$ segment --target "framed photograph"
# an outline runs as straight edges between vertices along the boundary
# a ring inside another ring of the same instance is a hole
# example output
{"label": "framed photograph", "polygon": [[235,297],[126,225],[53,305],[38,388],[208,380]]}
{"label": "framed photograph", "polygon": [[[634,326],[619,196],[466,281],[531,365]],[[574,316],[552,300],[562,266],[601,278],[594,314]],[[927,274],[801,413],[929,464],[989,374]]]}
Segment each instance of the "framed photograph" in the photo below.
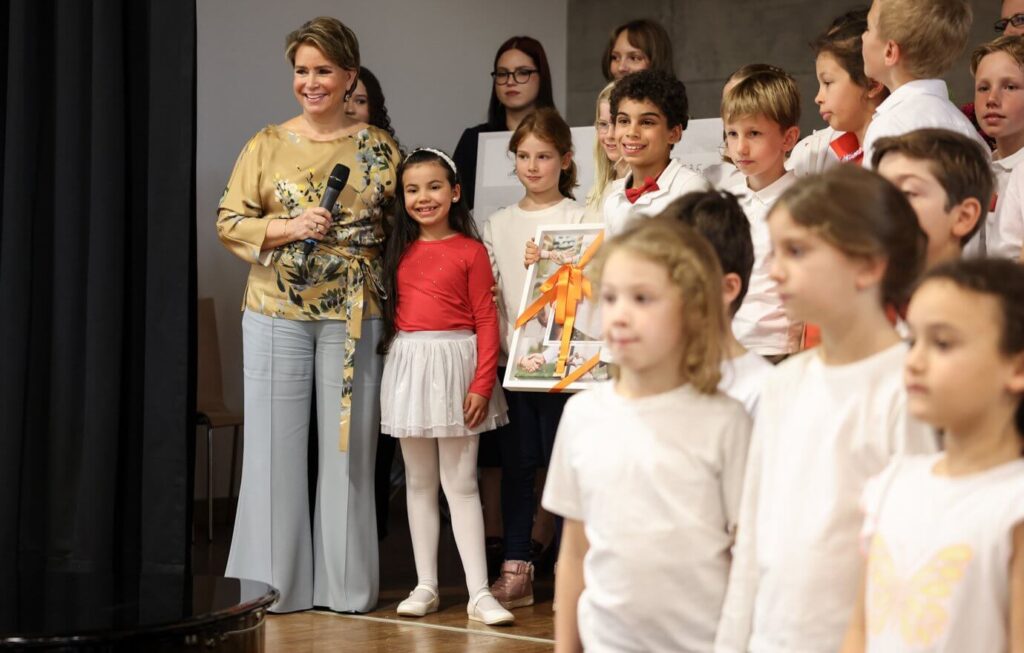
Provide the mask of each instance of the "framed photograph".
{"label": "framed photograph", "polygon": [[588,267],[603,239],[603,225],[556,225],[538,228],[535,240],[541,250],[541,260],[529,269],[511,345],[511,350],[503,384],[507,389],[546,392],[575,392],[608,378],[607,364],[599,360],[602,347],[601,326],[598,297],[591,288]]}

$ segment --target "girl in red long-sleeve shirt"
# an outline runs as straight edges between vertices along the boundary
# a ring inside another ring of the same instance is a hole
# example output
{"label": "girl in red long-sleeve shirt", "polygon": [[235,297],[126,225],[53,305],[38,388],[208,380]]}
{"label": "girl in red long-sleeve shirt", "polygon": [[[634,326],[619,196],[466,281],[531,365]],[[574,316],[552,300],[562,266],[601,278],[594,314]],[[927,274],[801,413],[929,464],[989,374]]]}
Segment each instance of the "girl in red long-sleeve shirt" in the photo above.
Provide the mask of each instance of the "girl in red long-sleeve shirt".
{"label": "girl in red long-sleeve shirt", "polygon": [[463,204],[456,166],[446,154],[428,147],[414,150],[399,167],[396,218],[385,255],[385,317],[387,354],[381,389],[381,430],[400,439],[406,469],[407,503],[418,585],[397,610],[401,616],[422,616],[438,609],[437,553],[439,530],[438,483],[443,487],[450,508],[453,530],[467,579],[469,618],[490,625],[509,624],[515,618],[497,602],[488,589],[482,512],[478,492],[476,470],[479,433],[508,423],[503,394],[495,389],[499,342],[497,315],[491,292],[494,281],[487,253]]}

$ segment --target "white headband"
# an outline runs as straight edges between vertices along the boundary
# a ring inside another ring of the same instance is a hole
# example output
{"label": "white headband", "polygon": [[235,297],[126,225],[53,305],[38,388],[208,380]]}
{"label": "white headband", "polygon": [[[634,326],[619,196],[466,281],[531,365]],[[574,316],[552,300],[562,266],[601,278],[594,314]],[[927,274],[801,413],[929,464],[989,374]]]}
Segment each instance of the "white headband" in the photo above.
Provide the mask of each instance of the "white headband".
{"label": "white headband", "polygon": [[443,160],[450,168],[457,177],[458,174],[457,167],[453,160],[448,155],[442,151],[434,148],[426,147],[419,147],[410,152],[406,159],[407,160],[412,156],[418,152],[428,152],[436,155]]}

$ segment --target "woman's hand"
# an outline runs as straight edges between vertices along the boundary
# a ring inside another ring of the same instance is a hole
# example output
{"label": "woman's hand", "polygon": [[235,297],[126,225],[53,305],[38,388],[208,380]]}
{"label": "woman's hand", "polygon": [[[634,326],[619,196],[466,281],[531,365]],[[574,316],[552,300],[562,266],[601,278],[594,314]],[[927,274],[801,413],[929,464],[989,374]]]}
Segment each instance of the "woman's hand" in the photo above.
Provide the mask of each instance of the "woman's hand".
{"label": "woman's hand", "polygon": [[488,401],[484,396],[471,392],[465,398],[463,407],[464,413],[464,425],[468,428],[473,428],[479,425],[486,416]]}
{"label": "woman's hand", "polygon": [[331,214],[327,209],[319,207],[309,207],[298,216],[287,221],[285,227],[285,232],[291,241],[313,239],[318,241],[323,239],[332,222]]}
{"label": "woman's hand", "polygon": [[332,222],[331,215],[327,209],[316,207],[309,207],[297,217],[288,219],[276,219],[269,221],[265,237],[261,247],[261,251],[272,249],[300,240],[311,239],[319,241],[323,239]]}
{"label": "woman's hand", "polygon": [[540,249],[532,239],[526,242],[524,258],[524,267],[529,268],[529,266],[540,260]]}

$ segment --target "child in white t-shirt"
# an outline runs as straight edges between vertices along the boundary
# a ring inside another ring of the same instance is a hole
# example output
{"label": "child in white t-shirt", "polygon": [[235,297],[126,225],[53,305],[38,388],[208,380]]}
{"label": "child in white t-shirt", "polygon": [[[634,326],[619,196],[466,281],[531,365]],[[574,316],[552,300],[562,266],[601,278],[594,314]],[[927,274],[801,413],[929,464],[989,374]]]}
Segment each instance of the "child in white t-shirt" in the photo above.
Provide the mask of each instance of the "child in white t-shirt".
{"label": "child in white t-shirt", "polygon": [[862,51],[865,75],[889,88],[890,94],[878,107],[864,137],[864,167],[871,167],[874,142],[884,136],[895,136],[922,128],[942,128],[961,133],[987,146],[972,123],[949,99],[948,87],[940,77],[948,71],[967,45],[972,19],[971,5],[967,0],[874,0],[867,16],[867,29],[862,36]]}
{"label": "child in white t-shirt", "polygon": [[[723,302],[729,318],[733,317],[742,303],[748,287],[754,262],[754,254],[749,221],[735,197],[730,193],[718,191],[691,192],[671,204],[661,215],[674,218],[692,227],[709,241],[715,251],[722,269]],[[734,335],[731,324],[727,324],[722,335],[723,362],[721,367],[722,377],[718,389],[744,404],[750,415],[754,418],[762,384],[773,366],[761,356],[744,348]]]}
{"label": "child in white t-shirt", "polygon": [[884,303],[900,304],[921,270],[926,239],[907,200],[891,183],[859,166],[838,166],[820,175],[799,180],[779,199],[768,218],[774,255],[772,275],[792,317],[819,325],[822,343],[779,364],[763,385],[749,456],[731,577],[716,644],[716,652],[756,651],[833,652],[839,649],[856,597],[861,568],[858,552],[859,500],[865,483],[901,451],[928,452],[936,450],[936,439],[924,425],[908,420],[901,372],[906,349],[887,318]]}
{"label": "child in white t-shirt", "polygon": [[616,379],[570,398],[559,427],[543,499],[543,507],[565,518],[556,582],[558,609],[555,619],[556,651],[711,651],[727,581],[751,420],[740,403],[718,391],[724,318],[720,268],[711,245],[692,229],[671,218],[659,217],[637,222],[605,245],[594,266],[599,281],[604,339],[613,352],[619,372]]}
{"label": "child in white t-shirt", "polygon": [[672,146],[680,141],[688,121],[688,102],[684,83],[665,72],[646,70],[627,75],[616,83],[611,93],[610,106],[619,154],[629,164],[630,172],[625,178],[613,182],[612,190],[605,201],[603,215],[607,237],[622,232],[632,217],[657,215],[674,199],[688,192],[707,189],[709,185],[705,178],[671,157]]}
{"label": "child in white t-shirt", "polygon": [[946,446],[945,453],[898,458],[865,489],[863,539],[867,562],[862,594],[846,637],[843,653],[1024,651],[1024,403],[1024,272],[1018,264],[997,260],[969,260],[941,266],[928,273],[910,302],[908,317],[913,342],[905,364],[909,412],[942,432]]}

